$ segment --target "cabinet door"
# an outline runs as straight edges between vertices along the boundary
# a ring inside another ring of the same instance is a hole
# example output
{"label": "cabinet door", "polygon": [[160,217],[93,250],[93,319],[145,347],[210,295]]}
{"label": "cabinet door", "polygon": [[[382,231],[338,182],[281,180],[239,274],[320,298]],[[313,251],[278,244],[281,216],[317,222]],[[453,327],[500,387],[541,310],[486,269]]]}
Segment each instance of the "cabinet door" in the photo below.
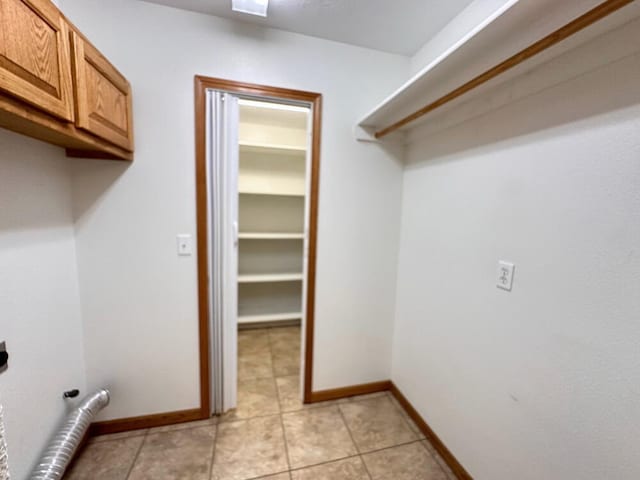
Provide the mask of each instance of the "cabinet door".
{"label": "cabinet door", "polygon": [[133,150],[132,112],[130,83],[101,55],[99,51],[76,32],[72,32],[73,60],[73,65],[76,95],[76,126],[123,148],[129,151]]}
{"label": "cabinet door", "polygon": [[71,72],[68,27],[55,6],[48,0],[0,0],[0,89],[57,117],[70,121],[74,119],[73,99],[71,91]]}

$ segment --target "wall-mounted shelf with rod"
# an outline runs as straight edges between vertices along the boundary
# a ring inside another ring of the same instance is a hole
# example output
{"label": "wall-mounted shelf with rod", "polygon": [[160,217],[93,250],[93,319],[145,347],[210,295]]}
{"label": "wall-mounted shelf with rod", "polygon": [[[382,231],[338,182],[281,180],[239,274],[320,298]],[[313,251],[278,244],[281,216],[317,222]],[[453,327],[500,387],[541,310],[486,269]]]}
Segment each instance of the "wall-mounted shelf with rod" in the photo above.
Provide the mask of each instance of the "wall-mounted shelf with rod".
{"label": "wall-mounted shelf with rod", "polygon": [[493,87],[523,74],[561,54],[626,23],[640,15],[640,2],[633,0],[564,0],[560,3],[556,0],[510,0],[377,106],[360,121],[356,130],[360,140],[380,139],[397,131],[406,131],[418,125],[430,113],[453,107],[462,100],[468,100],[483,93],[489,87]]}

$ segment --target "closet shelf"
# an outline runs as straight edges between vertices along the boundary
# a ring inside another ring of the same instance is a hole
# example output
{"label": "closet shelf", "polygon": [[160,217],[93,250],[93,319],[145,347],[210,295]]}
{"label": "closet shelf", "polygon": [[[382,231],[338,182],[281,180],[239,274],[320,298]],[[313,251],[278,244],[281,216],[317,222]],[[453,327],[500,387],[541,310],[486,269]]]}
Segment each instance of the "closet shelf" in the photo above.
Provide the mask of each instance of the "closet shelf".
{"label": "closet shelf", "polygon": [[454,100],[465,101],[482,95],[487,89],[523,75],[538,66],[592,39],[624,24],[640,15],[640,3],[627,0],[584,1],[580,0],[540,0],[532,1],[510,0],[470,31],[462,38],[430,63],[361,119],[356,128],[357,139],[368,141],[379,139],[395,131],[409,131],[425,119],[426,115],[436,110],[441,113],[445,107],[455,106]]}
{"label": "closet shelf", "polygon": [[273,233],[251,232],[244,232],[239,234],[239,239],[266,240],[292,240],[297,239],[304,240],[304,233]]}
{"label": "closet shelf", "polygon": [[240,315],[238,318],[238,323],[242,324],[255,323],[270,322],[302,319],[302,312],[287,312],[285,313],[264,314],[258,315]]}
{"label": "closet shelf", "polygon": [[301,147],[290,145],[274,144],[242,141],[241,141],[239,142],[240,152],[263,153],[277,154],[281,155],[306,157],[306,147]]}
{"label": "closet shelf", "polygon": [[255,283],[278,282],[301,281],[303,280],[303,273],[282,273],[280,274],[258,274],[238,275],[238,283]]}
{"label": "closet shelf", "polygon": [[250,191],[244,191],[240,190],[238,194],[245,195],[262,195],[275,196],[298,197],[305,197],[304,193],[298,193],[280,192]]}

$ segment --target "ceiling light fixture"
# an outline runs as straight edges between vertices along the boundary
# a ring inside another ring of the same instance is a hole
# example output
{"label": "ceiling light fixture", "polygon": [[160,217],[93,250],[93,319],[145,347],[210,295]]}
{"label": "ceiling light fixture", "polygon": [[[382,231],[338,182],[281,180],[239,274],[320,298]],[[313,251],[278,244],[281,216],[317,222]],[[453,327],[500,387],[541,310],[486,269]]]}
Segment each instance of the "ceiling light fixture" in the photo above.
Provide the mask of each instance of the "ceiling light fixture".
{"label": "ceiling light fixture", "polygon": [[269,0],[232,0],[232,10],[238,12],[265,17],[267,16],[268,4]]}

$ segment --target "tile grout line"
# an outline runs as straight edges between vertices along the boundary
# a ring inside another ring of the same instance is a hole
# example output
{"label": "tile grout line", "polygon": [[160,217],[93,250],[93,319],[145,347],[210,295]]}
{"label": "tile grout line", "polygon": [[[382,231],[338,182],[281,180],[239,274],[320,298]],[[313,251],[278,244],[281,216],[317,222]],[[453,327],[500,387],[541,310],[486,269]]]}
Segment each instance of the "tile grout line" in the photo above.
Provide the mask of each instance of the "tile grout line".
{"label": "tile grout line", "polygon": [[342,410],[339,405],[337,405],[337,409],[344,424],[347,430],[351,440],[353,444],[356,449],[357,454],[360,455],[361,453],[360,449],[356,442],[354,438],[351,430],[349,426]]}
{"label": "tile grout line", "polygon": [[361,455],[366,455],[374,453],[378,453],[384,451],[413,444],[423,442],[420,440],[413,440],[405,442],[389,446],[376,449],[362,453]]}
{"label": "tile grout line", "polygon": [[436,452],[436,454],[426,447],[425,442],[429,442],[426,439],[421,441],[422,447],[423,445],[424,450],[426,450],[428,455],[430,456],[444,474],[445,478],[448,480],[452,479],[451,478],[449,474],[442,465],[436,455],[438,455]]}
{"label": "tile grout line", "polygon": [[348,432],[352,442],[354,445],[358,454],[357,456],[359,457],[370,480],[374,480],[365,462],[360,449],[354,438],[353,434],[349,426],[343,411],[342,411],[340,403],[339,405],[338,403],[337,408],[339,412],[342,420]]}
{"label": "tile grout line", "polygon": [[[412,427],[411,423],[412,421],[406,411],[393,395],[389,394],[391,402],[395,409],[400,413],[410,430],[419,437],[421,435],[416,433]],[[424,448],[427,452],[429,456],[433,459],[440,469],[445,475],[448,480],[450,477],[446,470],[443,467],[437,457],[439,456],[435,450],[431,450],[426,447],[425,443],[427,443],[433,448],[433,446],[429,440],[425,437],[426,438],[418,438]]]}
{"label": "tile grout line", "polygon": [[[375,453],[409,445],[421,442],[421,440],[411,440],[413,441],[406,442],[391,446],[381,448],[353,455],[349,455],[344,457],[324,461],[308,465],[301,467],[292,468],[290,472],[295,472],[307,469],[339,462],[342,461],[355,458],[359,458],[369,454]],[[256,480],[254,479],[248,479],[251,480]]]}
{"label": "tile grout line", "polygon": [[148,434],[149,436],[150,429],[147,429],[139,446],[132,462],[129,468],[125,477],[124,476],[125,480],[129,479],[138,460],[143,447],[147,440]]}
{"label": "tile grout line", "polygon": [[363,455],[361,454],[358,456],[360,460],[361,461],[366,473],[370,480],[373,480],[373,477],[366,463]]}
{"label": "tile grout line", "polygon": [[[410,431],[418,437],[424,434],[416,432],[412,426],[411,422],[413,422],[404,408],[397,401],[394,396],[387,391],[390,402],[396,410],[400,414]],[[426,440],[426,436],[425,438],[420,440]]]}
{"label": "tile grout line", "polygon": [[324,461],[291,469],[291,473],[302,471],[321,466],[330,465],[330,464],[340,462],[351,459],[358,458],[362,455],[357,454],[355,455],[350,455],[343,457],[338,458]]}
{"label": "tile grout line", "polygon": [[273,347],[271,337],[271,330],[267,332],[269,348],[271,357],[271,364],[273,377],[273,381],[277,400],[278,404],[280,425],[282,431],[284,448],[285,448],[285,454],[287,465],[289,477],[291,478],[291,462],[285,428],[284,425],[282,404],[280,399],[280,395],[278,387],[277,380],[274,363]]}
{"label": "tile grout line", "polygon": [[213,443],[212,451],[211,462],[209,470],[209,474],[208,476],[210,480],[212,480],[213,476],[213,471],[215,459],[216,449],[217,444],[219,436],[219,429],[218,427],[219,423],[219,419],[218,419],[214,428],[215,430],[215,435]]}

